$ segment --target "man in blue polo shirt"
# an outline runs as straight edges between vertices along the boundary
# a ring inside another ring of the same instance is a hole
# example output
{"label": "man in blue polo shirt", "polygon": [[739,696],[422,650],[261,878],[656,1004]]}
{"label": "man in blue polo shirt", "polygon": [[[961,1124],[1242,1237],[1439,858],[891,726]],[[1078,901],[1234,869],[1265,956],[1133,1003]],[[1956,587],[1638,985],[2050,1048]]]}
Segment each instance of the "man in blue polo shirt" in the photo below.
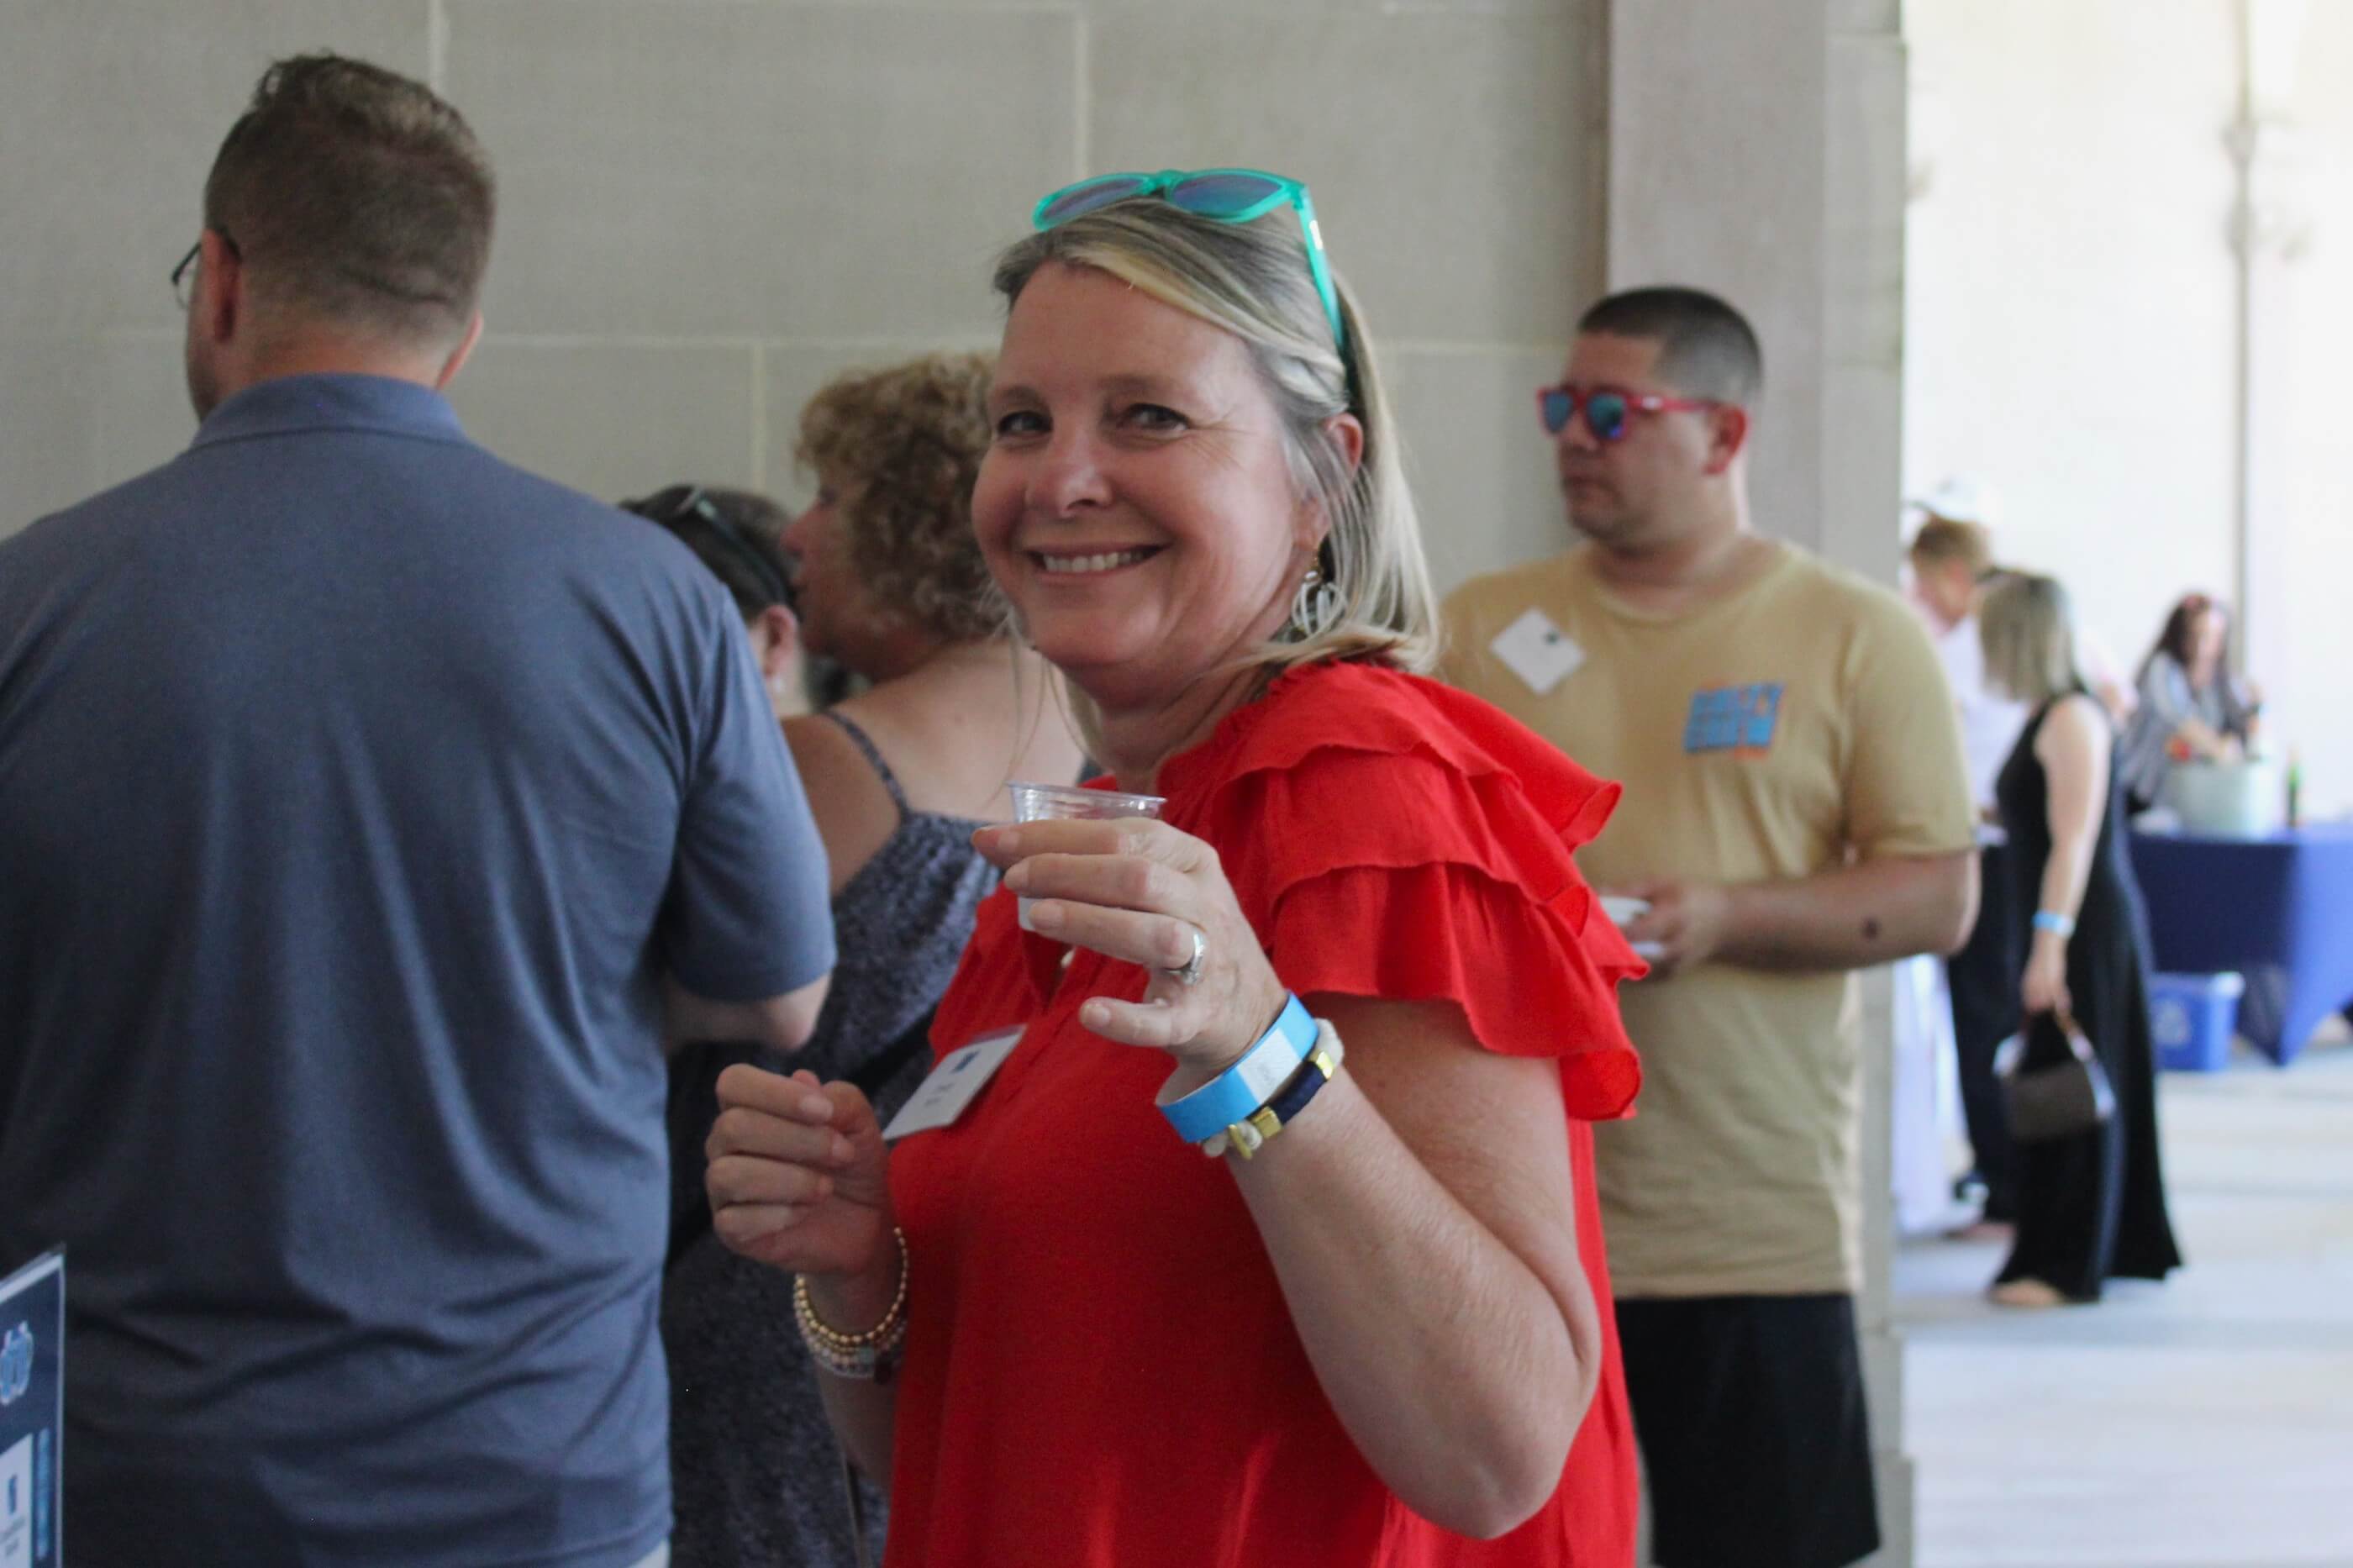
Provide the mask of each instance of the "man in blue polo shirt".
{"label": "man in blue polo shirt", "polygon": [[316,56],[274,65],[218,153],[188,263],[187,377],[202,428],[179,458],[0,543],[0,1273],[52,1243],[70,1248],[68,1518],[78,1568],[230,1563],[627,1568],[667,1556],[667,1391],[655,1323],[666,1223],[663,1037],[734,1037],[792,1049],[812,1026],[833,959],[824,857],[731,605],[692,555],[657,528],[506,466],[467,440],[439,394],[473,346],[491,221],[491,174],[465,121],[422,86],[362,63]]}

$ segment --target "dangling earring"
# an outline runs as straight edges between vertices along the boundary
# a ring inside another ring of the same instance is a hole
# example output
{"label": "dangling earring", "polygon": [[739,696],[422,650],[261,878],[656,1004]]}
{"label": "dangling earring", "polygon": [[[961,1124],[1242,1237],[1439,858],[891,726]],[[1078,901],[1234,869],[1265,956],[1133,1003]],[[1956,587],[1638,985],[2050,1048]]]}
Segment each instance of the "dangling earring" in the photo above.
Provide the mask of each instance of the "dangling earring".
{"label": "dangling earring", "polygon": [[1320,565],[1311,565],[1304,574],[1292,603],[1289,624],[1296,640],[1306,641],[1321,635],[1339,620],[1343,608],[1342,596],[1336,586],[1327,579]]}

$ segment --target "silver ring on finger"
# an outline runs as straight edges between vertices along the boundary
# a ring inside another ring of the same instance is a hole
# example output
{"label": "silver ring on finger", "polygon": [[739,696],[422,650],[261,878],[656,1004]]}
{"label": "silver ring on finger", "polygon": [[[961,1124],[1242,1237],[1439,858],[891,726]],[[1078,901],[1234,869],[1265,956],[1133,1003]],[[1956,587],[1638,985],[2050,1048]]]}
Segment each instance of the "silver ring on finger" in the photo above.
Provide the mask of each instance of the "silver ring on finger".
{"label": "silver ring on finger", "polygon": [[1198,984],[1201,976],[1207,952],[1206,939],[1200,929],[1197,926],[1190,928],[1192,950],[1189,959],[1181,966],[1162,971],[1180,984],[1189,986]]}

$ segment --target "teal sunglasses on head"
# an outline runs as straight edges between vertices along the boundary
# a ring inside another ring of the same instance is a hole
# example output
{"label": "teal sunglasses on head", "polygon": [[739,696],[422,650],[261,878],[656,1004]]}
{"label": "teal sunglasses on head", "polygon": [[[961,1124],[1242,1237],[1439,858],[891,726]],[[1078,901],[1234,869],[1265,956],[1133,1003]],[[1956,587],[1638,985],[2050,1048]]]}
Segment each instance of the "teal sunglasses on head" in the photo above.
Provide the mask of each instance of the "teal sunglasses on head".
{"label": "teal sunglasses on head", "polygon": [[1093,177],[1052,192],[1039,201],[1033,213],[1033,226],[1042,231],[1117,202],[1155,195],[1185,211],[1215,222],[1248,224],[1286,202],[1297,214],[1304,237],[1311,274],[1336,346],[1345,360],[1345,341],[1338,302],[1309,191],[1301,182],[1263,171],[1229,168],[1196,171],[1164,170],[1155,174],[1116,173]]}

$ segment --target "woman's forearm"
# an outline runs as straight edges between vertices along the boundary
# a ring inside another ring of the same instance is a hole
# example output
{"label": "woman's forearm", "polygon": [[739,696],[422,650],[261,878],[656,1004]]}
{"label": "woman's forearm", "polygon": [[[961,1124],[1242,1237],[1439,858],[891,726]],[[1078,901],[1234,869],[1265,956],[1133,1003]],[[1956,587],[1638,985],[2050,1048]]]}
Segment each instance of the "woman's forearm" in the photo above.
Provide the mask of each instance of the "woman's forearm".
{"label": "woman's forearm", "polygon": [[2080,835],[2072,835],[2067,839],[2055,838],[2045,867],[2036,912],[2046,912],[2072,921],[2077,916],[2087,882],[2090,866],[2090,842]]}
{"label": "woman's forearm", "polygon": [[[1227,1157],[1270,1254],[1295,1327],[1333,1408],[1373,1469],[1415,1512],[1464,1534],[1491,1538],[1525,1521],[1554,1491],[1599,1376],[1601,1339],[1597,1308],[1575,1256],[1574,1239],[1534,1267],[1443,1184],[1346,1070],[1251,1162]],[[1491,1058],[1492,1066],[1550,1073],[1550,1110],[1528,1118],[1524,1089],[1515,1112],[1490,1101],[1437,1105],[1430,1125],[1450,1121],[1452,1143],[1510,1150],[1549,1139],[1566,1176],[1566,1149],[1555,1066]],[[1514,1202],[1499,1217],[1504,1229],[1558,1224],[1559,1215],[1521,1215]],[[1369,1040],[1353,1047],[1350,1068],[1379,1048]]]}
{"label": "woman's forearm", "polygon": [[815,1372],[826,1412],[838,1441],[861,1473],[887,1490],[891,1480],[895,1418],[896,1385],[838,1377],[820,1370]]}
{"label": "woman's forearm", "polygon": [[[1372,1470],[1414,1511],[1461,1534],[1499,1535],[1527,1519],[1555,1493],[1600,1367],[1601,1320],[1577,1246],[1577,1192],[1559,1064],[1484,1049],[1461,1004],[1314,992],[1300,998],[1335,1027],[1347,1047],[1346,1065],[1254,1159],[1223,1156],[1250,1213],[1321,1391]],[[1283,1004],[1283,986],[1208,845],[1162,825],[1058,821],[981,831],[975,843],[1006,870],[1005,888],[1031,898],[1034,928],[1056,940],[1157,971],[1140,1002],[1093,996],[1079,1006],[1078,1023],[1113,1041],[1170,1051],[1176,1091],[1215,1077],[1246,1053]],[[1613,1002],[1597,997],[1596,1031],[1619,1038]],[[1195,1326],[1212,1341],[1221,1326],[1213,1319]],[[1365,932],[1334,931],[1332,942],[1363,941]],[[1553,1030],[1576,1030],[1580,1019],[1556,1018]]]}
{"label": "woman's forearm", "polygon": [[[813,1370],[827,1414],[839,1442],[862,1473],[887,1489],[892,1474],[896,1395],[894,1384],[839,1377],[818,1368]],[[898,1255],[894,1247],[888,1255],[888,1267],[860,1278],[811,1276],[810,1302],[819,1319],[828,1324],[865,1326],[881,1322],[897,1292]],[[911,1293],[906,1310],[912,1313],[921,1309]]]}

